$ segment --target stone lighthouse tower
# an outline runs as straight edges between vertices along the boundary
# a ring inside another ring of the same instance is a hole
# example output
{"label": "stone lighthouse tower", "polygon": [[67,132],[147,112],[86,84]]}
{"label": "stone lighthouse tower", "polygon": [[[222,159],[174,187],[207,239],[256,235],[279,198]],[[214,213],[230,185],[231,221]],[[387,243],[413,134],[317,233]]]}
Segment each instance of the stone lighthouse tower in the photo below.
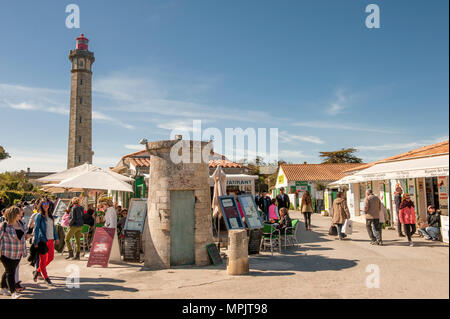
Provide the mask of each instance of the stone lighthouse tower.
{"label": "stone lighthouse tower", "polygon": [[70,50],[69,59],[72,63],[71,76],[70,111],[69,130],[68,155],[67,168],[75,167],[87,162],[92,164],[92,158],[93,154],[92,149],[92,65],[95,60],[93,52],[88,51],[88,44],[89,40],[82,35],[76,38],[76,46],[75,50]]}

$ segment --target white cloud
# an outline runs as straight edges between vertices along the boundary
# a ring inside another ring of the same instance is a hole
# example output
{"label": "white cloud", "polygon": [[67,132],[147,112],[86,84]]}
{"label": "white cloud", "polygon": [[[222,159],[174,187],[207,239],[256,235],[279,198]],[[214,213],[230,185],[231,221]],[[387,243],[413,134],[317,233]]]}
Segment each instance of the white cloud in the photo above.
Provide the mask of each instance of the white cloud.
{"label": "white cloud", "polygon": [[[227,120],[235,122],[238,121],[262,123],[273,123],[273,118],[270,112],[247,110],[243,113],[243,108],[237,108],[223,107],[215,105],[207,105],[196,100],[196,98],[192,98],[193,93],[198,92],[202,93],[207,90],[212,86],[210,82],[214,82],[214,80],[202,80],[192,81],[188,78],[180,79],[175,79],[175,81],[159,82],[151,78],[151,76],[141,77],[133,75],[121,73],[113,73],[113,74],[99,78],[94,83],[93,88],[94,92],[111,101],[108,109],[122,112],[145,113],[150,113],[154,116],[157,115],[172,119],[179,122],[189,119],[199,119],[210,122]],[[172,129],[171,125],[165,123],[157,125],[159,128]],[[187,128],[184,124],[182,128]]]}
{"label": "white cloud", "polygon": [[285,131],[281,131],[279,137],[282,141],[286,143],[290,143],[298,141],[311,143],[318,144],[324,144],[325,142],[318,137],[314,136],[303,136],[290,134],[289,132]]}
{"label": "white cloud", "polygon": [[[30,87],[0,83],[0,106],[17,110],[45,112],[68,116],[69,114],[69,92],[65,90],[58,90],[43,88]],[[93,111],[92,114],[94,120],[104,121],[130,129],[134,129],[134,126],[123,122],[123,121],[97,111]]]}
{"label": "white cloud", "polygon": [[123,146],[126,148],[132,150],[141,151],[139,150],[143,150],[146,148],[142,145],[135,144],[137,145],[132,144],[128,144]]}
{"label": "white cloud", "polygon": [[319,121],[308,121],[304,122],[296,122],[293,126],[305,127],[319,129],[343,130],[358,131],[370,132],[377,133],[398,133],[397,131],[393,131],[388,129],[381,128],[367,127],[368,126],[363,127],[358,124],[347,123],[347,124],[333,122]]}
{"label": "white cloud", "polygon": [[348,107],[348,102],[349,98],[345,95],[343,90],[338,90],[336,93],[334,101],[330,103],[330,106],[326,109],[327,114],[332,115],[336,115],[341,113],[344,109]]}
{"label": "white cloud", "polygon": [[401,143],[391,143],[376,145],[364,145],[356,146],[355,148],[362,151],[381,151],[404,150],[411,150],[415,149],[429,145],[441,142],[448,140],[448,136],[442,137],[435,139]]}

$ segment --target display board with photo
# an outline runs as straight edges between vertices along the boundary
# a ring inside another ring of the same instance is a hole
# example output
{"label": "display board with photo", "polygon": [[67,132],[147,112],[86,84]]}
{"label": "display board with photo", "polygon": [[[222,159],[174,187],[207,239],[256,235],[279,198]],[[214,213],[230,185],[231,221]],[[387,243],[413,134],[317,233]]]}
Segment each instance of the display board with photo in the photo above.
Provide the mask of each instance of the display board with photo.
{"label": "display board with photo", "polygon": [[127,218],[125,223],[124,230],[136,231],[143,232],[144,225],[147,212],[147,198],[133,198],[130,203],[128,211]]}
{"label": "display board with photo", "polygon": [[52,215],[54,216],[55,222],[55,223],[59,224],[61,221],[62,217],[65,213],[65,210],[68,209],[70,202],[70,200],[68,199],[59,199],[58,202],[57,202]]}
{"label": "display board with photo", "polygon": [[264,226],[263,221],[260,215],[259,215],[255,200],[253,196],[249,194],[245,194],[243,195],[238,195],[239,201],[243,210],[248,228],[253,229],[258,229],[263,227]]}
{"label": "display board with photo", "polygon": [[239,213],[237,203],[234,196],[219,196],[219,201],[225,222],[225,224],[228,230],[235,229],[245,229],[244,224]]}

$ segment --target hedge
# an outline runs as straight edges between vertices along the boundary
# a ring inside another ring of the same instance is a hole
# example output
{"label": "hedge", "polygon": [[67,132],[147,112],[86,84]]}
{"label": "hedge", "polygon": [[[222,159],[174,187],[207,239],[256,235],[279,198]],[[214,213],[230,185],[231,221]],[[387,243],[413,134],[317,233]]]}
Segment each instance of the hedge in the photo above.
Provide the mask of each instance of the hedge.
{"label": "hedge", "polygon": [[13,190],[2,190],[4,191],[0,191],[0,197],[4,199],[4,203],[6,207],[13,205],[16,201],[20,201],[24,195],[28,201],[29,200],[36,197],[36,194],[32,192],[19,191]]}

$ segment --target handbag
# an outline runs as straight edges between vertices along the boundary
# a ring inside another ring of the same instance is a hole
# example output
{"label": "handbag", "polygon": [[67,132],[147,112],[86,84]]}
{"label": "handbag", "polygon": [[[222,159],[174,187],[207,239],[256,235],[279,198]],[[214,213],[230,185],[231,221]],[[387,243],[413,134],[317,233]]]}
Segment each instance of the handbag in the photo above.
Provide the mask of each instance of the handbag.
{"label": "handbag", "polygon": [[346,234],[347,235],[353,234],[352,233],[353,226],[352,224],[352,220],[348,219],[346,219],[343,225],[342,229],[342,233]]}
{"label": "handbag", "polygon": [[337,236],[338,234],[337,229],[335,225],[331,225],[329,229],[328,235],[329,234],[331,236]]}

